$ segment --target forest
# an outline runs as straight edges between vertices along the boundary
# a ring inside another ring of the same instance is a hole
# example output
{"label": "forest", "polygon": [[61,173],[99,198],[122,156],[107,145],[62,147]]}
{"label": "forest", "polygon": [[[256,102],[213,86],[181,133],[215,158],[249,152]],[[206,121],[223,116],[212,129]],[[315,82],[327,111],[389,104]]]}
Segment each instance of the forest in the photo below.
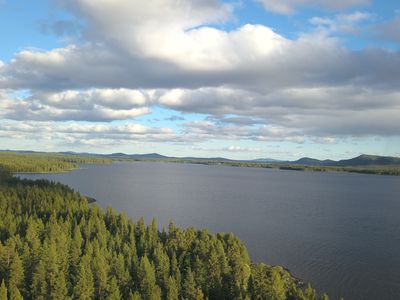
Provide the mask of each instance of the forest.
{"label": "forest", "polygon": [[326,294],[319,295],[310,285],[304,286],[282,267],[252,263],[245,247],[233,234],[210,234],[207,230],[183,229],[178,227],[171,221],[168,228],[159,228],[155,219],[147,226],[142,218],[135,221],[109,208],[105,211],[94,204],[89,204],[86,198],[65,185],[43,180],[33,181],[14,178],[7,169],[0,169],[0,300],[11,299],[191,299],[260,299],[329,300]]}
{"label": "forest", "polygon": [[79,164],[104,164],[113,162],[108,158],[88,156],[79,156],[73,155],[69,156],[65,155],[46,153],[48,154],[36,153],[27,154],[10,152],[0,152],[0,168],[6,169],[12,172],[31,173],[49,173],[70,171],[79,167]]}

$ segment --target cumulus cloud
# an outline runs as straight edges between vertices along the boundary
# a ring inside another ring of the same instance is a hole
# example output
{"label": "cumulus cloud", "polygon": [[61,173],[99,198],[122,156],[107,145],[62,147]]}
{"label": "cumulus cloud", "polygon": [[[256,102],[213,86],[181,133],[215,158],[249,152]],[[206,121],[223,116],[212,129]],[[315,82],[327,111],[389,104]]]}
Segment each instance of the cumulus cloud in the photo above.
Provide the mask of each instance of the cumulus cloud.
{"label": "cumulus cloud", "polygon": [[[337,87],[292,88],[266,93],[253,92],[244,90],[225,88],[202,88],[193,90],[183,89],[165,91],[159,98],[159,103],[169,108],[187,112],[194,112],[215,116],[211,120],[242,125],[265,124],[289,129],[297,127],[297,135],[328,135],[332,134],[345,135],[366,135],[370,134],[389,135],[396,135],[396,127],[400,126],[400,120],[395,116],[399,113],[400,105],[400,92],[395,90],[375,89],[348,85]],[[228,124],[220,124],[219,130],[227,134],[222,128],[230,128]],[[243,117],[226,117],[227,115],[241,116]],[[197,123],[205,126],[210,123]],[[239,127],[231,130],[240,130]]]}
{"label": "cumulus cloud", "polygon": [[266,10],[272,11],[277,13],[286,14],[293,14],[299,7],[306,6],[317,6],[321,7],[325,9],[334,10],[339,10],[348,8],[356,6],[367,5],[371,0],[282,0],[278,1],[272,0],[256,0],[262,3]]}
{"label": "cumulus cloud", "polygon": [[303,143],[305,139],[300,130],[274,126],[267,126],[265,125],[256,127],[250,126],[228,125],[217,124],[209,121],[194,121],[185,123],[184,126],[183,136],[188,140],[198,141],[215,140],[242,140],[265,141],[286,141],[298,143]]}
{"label": "cumulus cloud", "polygon": [[105,0],[98,1],[82,0],[74,1],[66,1],[65,5],[87,20],[89,25],[86,29],[86,37],[89,39],[113,44],[121,50],[132,56],[139,56],[151,58],[158,58],[185,63],[184,67],[190,61],[198,67],[203,63],[215,62],[219,63],[223,57],[217,57],[215,51],[223,41],[223,32],[210,27],[198,27],[206,24],[223,22],[231,17],[231,8],[228,4],[223,5],[217,0],[193,0],[187,1],[165,0],[138,1],[120,0],[113,1]]}
{"label": "cumulus cloud", "polygon": [[[29,90],[32,96],[23,98],[0,95],[0,115],[2,119],[47,121],[52,120],[94,121],[98,122],[131,119],[150,112],[151,106],[159,106],[185,113],[200,113],[206,115],[206,120],[184,123],[180,132],[167,136],[174,141],[181,142],[216,139],[280,140],[301,143],[308,137],[315,136],[314,141],[332,143],[337,135],[398,135],[400,104],[400,55],[398,51],[375,48],[354,51],[345,48],[333,33],[339,31],[351,31],[355,26],[371,17],[365,13],[340,14],[333,18],[313,18],[309,20],[317,29],[293,39],[285,37],[267,26],[250,24],[227,30],[214,25],[229,21],[233,16],[232,8],[215,0],[196,0],[186,1],[164,0],[135,1],[127,0],[74,0],[64,1],[63,6],[83,21],[84,27],[77,27],[84,42],[46,51],[27,49],[20,52],[8,63],[0,63],[0,88],[8,91]],[[338,9],[368,3],[364,0],[343,1],[313,0],[272,1],[264,0],[263,4],[269,9],[284,13],[293,12],[298,6],[317,5],[326,8]]]}
{"label": "cumulus cloud", "polygon": [[175,138],[175,134],[172,129],[163,127],[150,127],[134,123],[118,124],[94,124],[71,122],[65,123],[61,122],[25,121],[20,122],[12,121],[2,121],[0,124],[0,137],[27,140],[35,140],[38,142],[45,140],[52,140],[62,144],[68,144],[72,143],[89,145],[90,144],[94,145],[99,142],[102,144],[111,144],[117,141],[121,144],[126,144],[143,141],[148,142],[164,142]]}
{"label": "cumulus cloud", "polygon": [[142,115],[150,113],[150,109],[145,106],[148,102],[145,95],[141,92],[136,90],[120,89],[92,89],[84,91],[69,90],[56,93],[44,92],[38,92],[29,97],[16,99],[11,99],[4,94],[0,97],[0,116],[5,119],[22,120],[39,120],[43,121],[50,120],[100,121],[127,120]]}

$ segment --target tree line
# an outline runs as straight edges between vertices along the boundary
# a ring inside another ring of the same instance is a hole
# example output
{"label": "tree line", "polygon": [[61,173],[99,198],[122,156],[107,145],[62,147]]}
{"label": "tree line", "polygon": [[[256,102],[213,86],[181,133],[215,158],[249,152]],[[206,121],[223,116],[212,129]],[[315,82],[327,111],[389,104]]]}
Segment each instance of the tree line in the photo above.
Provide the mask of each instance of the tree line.
{"label": "tree line", "polygon": [[71,170],[78,168],[80,164],[101,164],[110,163],[113,161],[108,158],[85,156],[72,156],[56,154],[26,154],[10,152],[0,152],[0,167],[8,170],[11,172],[40,173],[48,173],[61,172]]}

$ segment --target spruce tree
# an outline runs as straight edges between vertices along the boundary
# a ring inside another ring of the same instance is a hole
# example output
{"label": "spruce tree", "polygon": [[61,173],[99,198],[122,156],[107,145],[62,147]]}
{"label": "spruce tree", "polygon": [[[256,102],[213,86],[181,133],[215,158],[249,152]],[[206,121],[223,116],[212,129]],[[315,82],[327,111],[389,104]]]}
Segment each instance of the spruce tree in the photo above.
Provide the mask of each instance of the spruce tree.
{"label": "spruce tree", "polygon": [[40,260],[36,268],[32,277],[32,282],[30,292],[32,299],[45,299],[45,298],[48,293],[47,293],[46,270],[44,260]]}
{"label": "spruce tree", "polygon": [[170,276],[168,279],[167,284],[167,290],[166,299],[171,300],[178,300],[179,298],[179,292],[178,287],[174,278]]}
{"label": "spruce tree", "polygon": [[2,280],[2,282],[0,286],[0,300],[7,300],[7,290],[4,280]]}
{"label": "spruce tree", "polygon": [[88,300],[93,299],[94,293],[94,285],[92,273],[90,266],[90,259],[87,255],[83,256],[80,263],[79,264],[79,268],[77,278],[77,283],[74,289],[74,297],[75,299],[84,300]]}
{"label": "spruce tree", "polygon": [[21,258],[20,257],[17,252],[14,255],[10,268],[9,285],[10,295],[10,299],[18,299],[22,297],[21,294],[21,290],[19,290],[23,287],[24,277],[24,269]]}
{"label": "spruce tree", "polygon": [[121,299],[121,295],[118,284],[117,280],[114,275],[111,279],[109,286],[108,294],[106,299],[109,300],[119,300]]}
{"label": "spruce tree", "polygon": [[53,239],[53,241],[47,241],[44,253],[46,270],[47,295],[50,299],[65,299],[67,295],[67,289],[66,282],[65,273],[62,269],[64,268],[59,261],[59,253],[57,253],[56,243]]}
{"label": "spruce tree", "polygon": [[11,287],[10,285],[9,292],[9,299],[12,300],[23,300],[23,298],[17,286],[13,285]]}
{"label": "spruce tree", "polygon": [[145,255],[141,260],[138,273],[140,290],[142,297],[147,300],[155,300],[161,298],[161,293],[160,288],[156,285],[156,281],[155,272],[154,268]]}
{"label": "spruce tree", "polygon": [[101,250],[97,250],[93,259],[93,274],[94,280],[95,298],[100,300],[104,300],[105,299],[108,286],[107,280],[108,281],[107,275],[108,273],[108,265],[103,254],[98,252]]}
{"label": "spruce tree", "polygon": [[191,270],[189,269],[186,275],[186,277],[183,284],[182,290],[183,298],[186,299],[200,300],[204,299],[204,296],[202,290],[197,287],[194,276]]}

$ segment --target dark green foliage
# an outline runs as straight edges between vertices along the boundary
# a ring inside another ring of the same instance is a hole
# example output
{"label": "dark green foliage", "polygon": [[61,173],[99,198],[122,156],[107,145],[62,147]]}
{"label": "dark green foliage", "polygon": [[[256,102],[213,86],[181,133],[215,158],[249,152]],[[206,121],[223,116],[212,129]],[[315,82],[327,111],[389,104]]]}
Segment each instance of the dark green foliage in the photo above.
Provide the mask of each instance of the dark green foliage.
{"label": "dark green foliage", "polygon": [[0,180],[0,299],[105,299],[141,299],[145,300],[168,299],[305,299],[319,299],[314,290],[310,286],[304,290],[298,287],[294,278],[283,268],[251,263],[246,248],[233,234],[210,234],[205,230],[199,231],[192,228],[184,229],[178,228],[171,222],[168,230],[159,231],[155,220],[147,227],[142,219],[135,223],[123,214],[118,214],[110,208],[105,213],[98,206],[88,204],[87,199],[64,185],[45,181],[19,180],[4,172]]}

